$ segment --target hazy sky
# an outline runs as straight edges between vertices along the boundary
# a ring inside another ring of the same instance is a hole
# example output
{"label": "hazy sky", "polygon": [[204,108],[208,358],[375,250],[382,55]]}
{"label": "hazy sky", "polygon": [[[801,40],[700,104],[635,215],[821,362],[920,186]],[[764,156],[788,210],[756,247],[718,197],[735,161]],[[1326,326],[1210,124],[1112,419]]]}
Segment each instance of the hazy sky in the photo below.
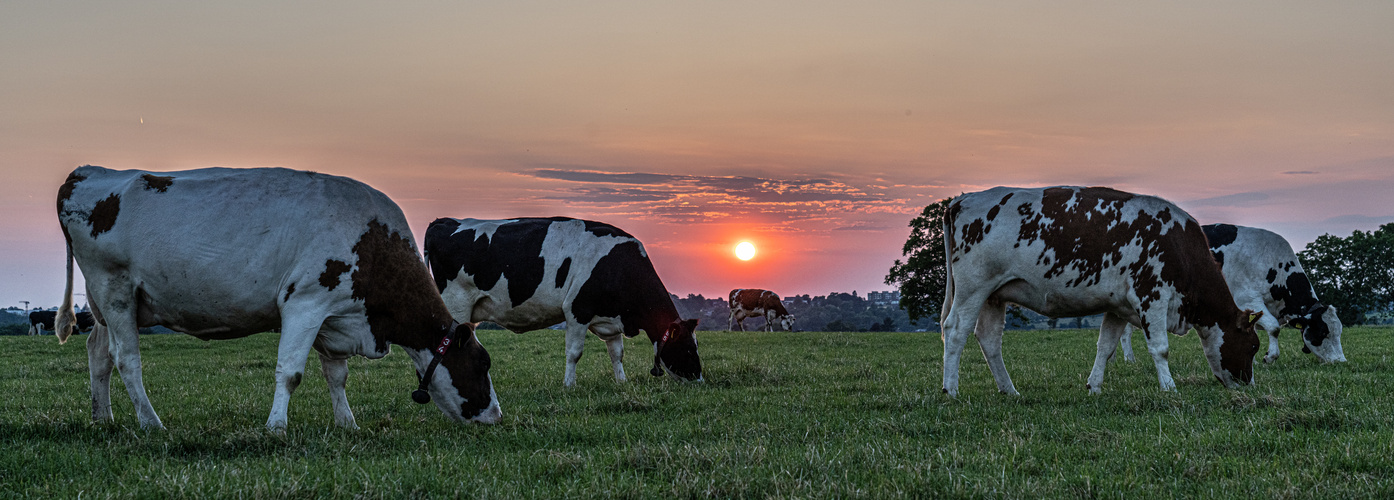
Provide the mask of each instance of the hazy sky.
{"label": "hazy sky", "polygon": [[[1106,185],[1170,198],[1204,222],[1230,222],[1274,229],[1300,248],[1321,233],[1347,235],[1394,219],[1394,2],[926,2],[744,2],[686,2],[3,2],[0,6],[0,305],[57,305],[62,291],[64,248],[53,206],[57,188],[72,168],[84,164],[155,170],[278,166],[351,176],[383,190],[403,207],[417,235],[436,217],[578,216],[611,222],[642,238],[670,292],[722,296],[735,287],[764,287],[785,295],[878,290],[920,207],[944,197],[998,185]],[[730,249],[743,238],[754,241],[762,253],[749,263],[736,261]]]}

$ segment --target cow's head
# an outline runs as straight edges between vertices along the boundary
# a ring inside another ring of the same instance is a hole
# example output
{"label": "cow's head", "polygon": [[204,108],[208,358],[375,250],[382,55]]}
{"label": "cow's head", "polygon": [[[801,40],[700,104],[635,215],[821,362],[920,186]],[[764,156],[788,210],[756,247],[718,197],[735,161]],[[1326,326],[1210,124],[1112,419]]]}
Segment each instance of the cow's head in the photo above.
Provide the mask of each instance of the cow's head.
{"label": "cow's head", "polygon": [[1301,330],[1304,345],[1303,352],[1315,354],[1322,363],[1346,362],[1340,340],[1343,327],[1334,306],[1318,305],[1312,308],[1303,316],[1293,320],[1288,324]]}
{"label": "cow's head", "polygon": [[[416,391],[412,396],[417,403],[433,402],[452,420],[464,422],[496,423],[501,417],[501,410],[488,372],[491,363],[490,356],[477,339],[470,324],[452,324],[448,333],[434,349],[408,350],[416,364],[418,380],[424,383],[426,392]],[[439,361],[432,370],[431,366],[433,359],[438,357]]]}
{"label": "cow's head", "polygon": [[1226,387],[1234,388],[1239,384],[1252,384],[1254,358],[1260,347],[1259,339],[1255,326],[1264,313],[1250,310],[1241,310],[1239,315],[1227,321],[1221,321],[1218,325],[1218,333],[1212,328],[1202,336],[1202,342],[1213,373]]}
{"label": "cow's head", "polygon": [[781,316],[780,321],[781,328],[787,331],[793,331],[793,326],[795,322],[795,316],[791,314]]}
{"label": "cow's head", "polygon": [[695,335],[695,328],[699,322],[696,318],[672,322],[655,346],[655,364],[650,373],[654,376],[661,376],[665,371],[675,377],[688,380],[702,381],[702,373]]}

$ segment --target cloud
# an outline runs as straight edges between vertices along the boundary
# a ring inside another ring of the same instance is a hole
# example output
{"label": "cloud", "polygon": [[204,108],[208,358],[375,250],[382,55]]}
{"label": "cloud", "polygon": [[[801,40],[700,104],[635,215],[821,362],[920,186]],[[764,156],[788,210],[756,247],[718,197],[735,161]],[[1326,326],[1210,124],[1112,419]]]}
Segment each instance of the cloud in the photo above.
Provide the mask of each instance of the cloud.
{"label": "cloud", "polygon": [[[611,172],[590,168],[563,168],[555,166],[519,172],[523,176],[563,182],[561,186],[541,190],[536,199],[555,201],[597,209],[604,209],[606,213],[678,223],[731,219],[789,224],[828,218],[843,219],[846,214],[882,214],[899,216],[917,213],[919,207],[911,206],[912,190],[878,185],[859,186],[837,178],[778,179],[765,177],[684,175],[635,172]],[[885,229],[881,226],[838,221],[833,229]]]}
{"label": "cloud", "polygon": [[1271,197],[1269,194],[1261,192],[1245,192],[1215,197],[1193,200],[1185,203],[1190,206],[1201,207],[1250,207],[1260,205]]}
{"label": "cloud", "polygon": [[1371,216],[1351,214],[1327,218],[1322,223],[1333,224],[1364,225],[1381,225],[1390,223],[1394,223],[1394,215],[1378,216]]}

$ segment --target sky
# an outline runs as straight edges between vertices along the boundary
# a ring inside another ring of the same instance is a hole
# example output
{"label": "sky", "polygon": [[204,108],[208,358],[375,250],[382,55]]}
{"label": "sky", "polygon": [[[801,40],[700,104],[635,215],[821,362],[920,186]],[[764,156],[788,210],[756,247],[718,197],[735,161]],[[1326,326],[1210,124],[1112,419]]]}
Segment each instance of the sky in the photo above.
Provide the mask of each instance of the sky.
{"label": "sky", "polygon": [[[1299,249],[1322,233],[1344,236],[1394,219],[1394,1],[967,2],[908,1],[396,2],[110,2],[0,2],[0,302],[0,306],[56,306],[62,299],[65,252],[53,204],[59,184],[79,164],[162,171],[209,167],[286,167],[353,177],[389,194],[404,210],[418,239],[435,217],[575,216],[613,223],[641,239],[671,293],[724,297],[732,288],[765,288],[787,295],[892,289],[882,281],[909,233],[908,223],[927,203],[992,186],[1101,185],[1168,198],[1205,223],[1224,222],[1274,229]],[[759,247],[757,258],[739,262],[731,250],[744,239]]]}

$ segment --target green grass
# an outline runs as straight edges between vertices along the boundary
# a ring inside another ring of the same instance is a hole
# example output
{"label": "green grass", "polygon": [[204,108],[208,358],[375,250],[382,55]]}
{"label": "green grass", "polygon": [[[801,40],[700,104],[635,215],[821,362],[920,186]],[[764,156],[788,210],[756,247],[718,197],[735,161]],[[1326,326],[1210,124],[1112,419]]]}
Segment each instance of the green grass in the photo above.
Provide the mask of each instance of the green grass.
{"label": "green grass", "polygon": [[141,337],[147,390],[168,431],[139,431],[123,385],[113,376],[114,425],[90,425],[84,336],[62,347],[52,338],[0,337],[0,497],[590,497],[617,498],[700,497],[954,497],[1257,498],[1394,496],[1394,376],[1389,357],[1394,340],[1392,329],[1348,328],[1343,336],[1348,364],[1320,365],[1288,335],[1280,362],[1256,367],[1257,386],[1233,391],[1222,388],[1205,367],[1195,335],[1172,338],[1171,364],[1179,392],[1160,393],[1154,367],[1139,345],[1139,363],[1112,362],[1101,396],[1085,392],[1097,332],[1080,330],[1007,332],[1005,355],[1021,398],[1000,395],[977,349],[965,351],[960,396],[954,401],[939,393],[941,342],[935,333],[699,333],[707,383],[691,384],[647,376],[651,349],[638,339],[628,341],[628,384],[614,384],[602,343],[590,337],[576,388],[564,390],[561,333],[480,333],[494,360],[493,378],[504,409],[504,422],[490,426],[452,424],[433,405],[417,406],[408,397],[416,382],[407,357],[398,351],[380,361],[351,360],[349,394],[361,430],[336,429],[316,357],[291,404],[289,431],[282,436],[263,431],[272,396],[276,335],[264,334],[234,341],[206,342],[179,335]]}

